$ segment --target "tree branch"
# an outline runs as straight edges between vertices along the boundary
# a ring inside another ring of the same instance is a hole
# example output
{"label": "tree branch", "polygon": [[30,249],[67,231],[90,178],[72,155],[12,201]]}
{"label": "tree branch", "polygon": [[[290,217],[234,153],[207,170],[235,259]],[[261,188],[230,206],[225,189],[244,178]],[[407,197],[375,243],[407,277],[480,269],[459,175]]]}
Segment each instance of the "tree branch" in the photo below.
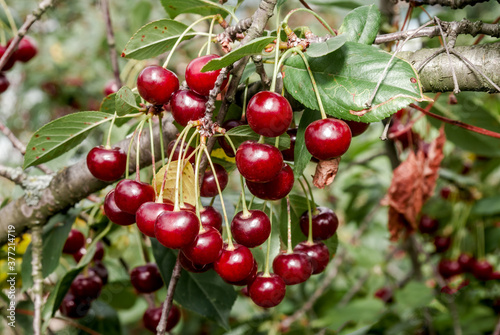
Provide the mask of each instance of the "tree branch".
{"label": "tree branch", "polygon": [[162,308],[161,318],[157,327],[157,335],[164,335],[165,333],[167,323],[168,315],[171,309],[175,290],[177,283],[181,275],[181,270],[182,270],[180,262],[178,256],[176,261],[167,290],[167,296]]}
{"label": "tree branch", "polygon": [[104,18],[106,23],[107,39],[111,63],[113,70],[115,81],[120,89],[121,85],[122,87],[122,83],[120,77],[120,73],[117,54],[115,46],[115,39],[113,30],[112,26],[108,0],[101,0],[102,7]]}
{"label": "tree branch", "polygon": [[19,185],[22,185],[27,176],[24,173],[21,168],[11,168],[6,166],[0,165],[0,176],[6,178]]}

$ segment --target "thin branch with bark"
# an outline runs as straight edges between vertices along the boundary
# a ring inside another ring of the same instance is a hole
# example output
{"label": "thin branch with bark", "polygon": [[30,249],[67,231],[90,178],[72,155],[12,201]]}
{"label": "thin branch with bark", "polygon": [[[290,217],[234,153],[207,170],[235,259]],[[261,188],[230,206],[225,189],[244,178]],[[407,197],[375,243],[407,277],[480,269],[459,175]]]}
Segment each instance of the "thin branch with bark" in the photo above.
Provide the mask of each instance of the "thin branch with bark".
{"label": "thin branch with bark", "polygon": [[181,274],[181,265],[178,256],[176,261],[167,290],[167,296],[162,308],[162,312],[160,320],[157,327],[157,335],[164,335],[166,330],[168,315],[171,309],[175,290],[176,286]]}
{"label": "thin branch with bark", "polygon": [[0,176],[6,178],[19,185],[22,185],[24,180],[28,177],[24,174],[24,173],[21,168],[11,168],[6,166],[0,165]]}
{"label": "thin branch with bark", "polygon": [[116,84],[121,88],[122,84],[120,77],[120,72],[118,62],[118,58],[115,46],[115,41],[114,32],[112,26],[108,0],[101,0],[102,9],[105,22],[106,22],[107,40],[109,51],[110,58]]}
{"label": "thin branch with bark", "polygon": [[[490,1],[488,0],[420,0],[417,2],[419,6],[422,5],[438,5],[447,7],[451,7],[451,9],[460,9],[470,5],[471,6],[473,6],[479,3],[486,2]],[[400,0],[398,1],[402,1],[410,3],[414,2],[414,0]]]}
{"label": "thin branch with bark", "polygon": [[39,222],[35,222],[31,228],[32,232],[31,236],[32,240],[31,242],[32,246],[32,263],[31,261],[32,269],[33,285],[34,305],[33,332],[36,335],[41,335],[42,315],[41,317],[43,302],[43,285],[42,262],[43,243],[42,238],[42,226]]}

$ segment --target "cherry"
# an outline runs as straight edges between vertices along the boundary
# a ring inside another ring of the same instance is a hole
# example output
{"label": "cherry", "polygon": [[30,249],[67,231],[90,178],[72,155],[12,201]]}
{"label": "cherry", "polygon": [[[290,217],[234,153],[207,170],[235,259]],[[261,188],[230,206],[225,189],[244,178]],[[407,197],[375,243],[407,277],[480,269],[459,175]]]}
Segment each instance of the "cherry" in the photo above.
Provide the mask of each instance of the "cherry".
{"label": "cherry", "polygon": [[500,273],[499,271],[496,271],[492,272],[492,273],[489,279],[492,280],[500,280]]}
{"label": "cherry", "polygon": [[254,95],[250,100],[247,106],[246,115],[248,124],[257,134],[268,137],[274,137],[279,136],[285,132],[289,127],[293,117],[293,112],[290,104],[287,99],[278,93],[267,91],[261,91]]}
{"label": "cherry", "polygon": [[151,293],[160,289],[163,285],[163,281],[158,268],[156,264],[149,263],[144,265],[136,267],[131,271],[130,276],[131,283],[136,290],[141,293]]}
{"label": "cherry", "polygon": [[221,165],[214,163],[215,173],[209,168],[206,169],[203,179],[201,183],[200,194],[201,197],[213,197],[219,194],[217,186],[216,179],[218,180],[221,191],[223,191],[227,185],[228,181],[228,174],[226,170]]}
{"label": "cherry", "polygon": [[[230,157],[235,157],[235,153],[233,149],[229,143],[228,143],[224,137],[218,137],[218,142],[221,147],[224,151],[227,156]],[[238,126],[244,125],[247,123],[241,120],[228,120],[223,123],[221,127],[225,129],[227,131]]]}
{"label": "cherry", "polygon": [[95,261],[93,266],[88,269],[89,276],[98,276],[101,280],[103,285],[106,285],[108,281],[108,271],[104,264],[100,261]]}
{"label": "cherry", "polygon": [[378,289],[374,294],[375,297],[387,303],[393,302],[393,293],[391,289],[386,287],[381,287],[383,288]]}
{"label": "cherry", "polygon": [[[404,149],[408,148],[411,143],[417,143],[420,139],[419,135],[414,132],[411,129],[396,136],[392,135],[391,139],[392,138],[396,141],[400,142],[403,148]],[[406,125],[401,122],[399,118],[394,118],[388,132],[390,135],[399,133],[405,129]]]}
{"label": "cherry", "polygon": [[475,258],[470,255],[466,253],[462,253],[458,258],[458,262],[460,265],[463,272],[470,272],[473,270],[473,266],[475,262]]}
{"label": "cherry", "polygon": [[63,253],[69,254],[73,254],[77,252],[82,248],[84,247],[85,243],[85,238],[84,236],[79,230],[75,229],[71,229],[71,230],[63,247]]}
{"label": "cherry", "polygon": [[245,141],[238,147],[235,160],[237,168],[243,177],[248,181],[261,183],[263,182],[267,182],[275,178],[280,172],[283,166],[283,158],[281,152],[275,147],[271,145],[262,143],[258,143],[254,141]]}
{"label": "cherry", "polygon": [[194,264],[191,260],[186,257],[182,251],[179,254],[179,261],[181,265],[186,271],[194,273],[200,273],[205,272],[212,268],[214,264],[210,264],[202,265]]}
{"label": "cherry", "polygon": [[[179,153],[181,150],[180,148],[181,146],[179,141],[176,147],[175,151],[172,157],[172,161],[180,160],[179,159]],[[175,144],[175,140],[171,141],[170,141],[167,147],[167,154],[169,158],[172,151]],[[190,146],[189,146],[186,153],[186,158],[190,156],[194,150],[195,149]],[[189,160],[190,163],[194,164],[195,162],[195,155],[193,155]],[[187,143],[184,143],[184,150],[182,150],[181,155],[181,159],[186,149]]]}
{"label": "cherry", "polygon": [[202,232],[201,230],[192,243],[182,249],[182,251],[187,258],[191,260],[194,264],[203,265],[215,262],[219,257],[222,250],[223,242],[222,237],[218,230],[211,226],[204,226]]}
{"label": "cherry", "polygon": [[179,89],[179,81],[175,73],[159,66],[148,66],[141,71],[137,79],[137,89],[142,98],[148,102],[155,105],[163,105],[168,103],[173,93]]}
{"label": "cherry", "polygon": [[450,248],[451,244],[451,239],[450,237],[442,236],[436,236],[434,240],[435,249],[437,253],[442,253],[446,251]]}
{"label": "cherry", "polygon": [[198,234],[200,225],[198,217],[193,212],[185,210],[180,211],[164,212],[158,216],[155,225],[155,236],[160,243],[168,248],[177,249],[186,247],[194,241]]}
{"label": "cherry", "polygon": [[271,227],[270,220],[266,213],[260,210],[250,210],[246,213],[243,211],[238,212],[234,217],[231,223],[231,232],[233,237],[236,242],[249,248],[252,248],[260,245],[266,241],[269,237],[271,232]]}
{"label": "cherry", "polygon": [[479,280],[484,280],[482,281],[488,280],[490,279],[493,272],[493,268],[491,264],[486,260],[476,260],[473,265],[472,270],[472,274]]}
{"label": "cherry", "polygon": [[[201,69],[211,60],[220,57],[213,54],[200,57],[194,59],[187,65],[185,75],[185,79],[190,89],[199,94],[204,96],[208,96],[210,92],[214,87],[217,78],[221,70],[209,71],[205,72],[201,72]],[[228,81],[227,77],[223,82],[221,86],[222,91],[226,85]]]}
{"label": "cherry", "polygon": [[293,285],[305,282],[312,274],[313,269],[311,260],[306,254],[297,252],[287,253],[282,252],[277,256],[276,256],[273,262],[273,271],[282,278],[287,285]]}
{"label": "cherry", "polygon": [[[157,308],[150,308],[146,310],[143,316],[143,323],[145,328],[156,334],[156,329],[160,321],[162,312],[162,306]],[[181,315],[180,311],[176,305],[172,305],[172,306],[167,317],[166,328],[167,332],[174,328],[178,323],[180,319]]]}
{"label": "cherry", "polygon": [[175,121],[182,126],[186,127],[189,121],[195,121],[201,118],[205,115],[206,103],[208,101],[207,97],[198,94],[190,90],[179,90],[172,94],[170,103],[172,115]]}
{"label": "cherry", "polygon": [[290,148],[288,149],[282,150],[281,152],[285,161],[294,161],[294,155],[296,136],[297,132],[297,128],[292,128],[287,130],[287,133],[290,137]]}
{"label": "cherry", "polygon": [[450,187],[446,187],[448,186],[441,188],[440,193],[440,195],[442,199],[446,200],[450,197],[451,193],[451,191]]}
{"label": "cherry", "polygon": [[252,253],[247,247],[238,244],[234,244],[234,249],[225,244],[218,260],[214,264],[214,269],[222,279],[228,282],[238,282],[248,277],[252,270],[254,265],[254,259]]}
{"label": "cherry", "polygon": [[125,172],[127,155],[120,147],[106,148],[103,146],[93,147],[88,154],[86,159],[88,168],[94,177],[103,181],[114,181],[120,178],[123,174]]}
{"label": "cherry", "polygon": [[338,119],[329,118],[318,120],[313,122],[307,127],[304,135],[306,148],[310,152],[312,156],[320,160],[327,160],[341,156],[347,151],[350,145],[352,136],[349,126],[343,121]]}
{"label": "cherry", "polygon": [[351,131],[352,137],[358,136],[365,132],[368,128],[370,124],[368,123],[353,121],[349,120],[345,120]]}
{"label": "cherry", "polygon": [[6,91],[10,85],[10,83],[7,78],[3,73],[0,73],[0,94]]}
{"label": "cherry", "polygon": [[206,225],[211,226],[218,230],[221,234],[222,232],[222,215],[212,206],[206,206],[200,210],[200,220],[202,225]]}
{"label": "cherry", "polygon": [[462,271],[461,267],[459,262],[455,260],[451,260],[443,259],[439,262],[438,267],[438,271],[440,274],[444,279],[448,279],[452,277],[461,273]]}
{"label": "cherry", "polygon": [[151,237],[155,237],[154,229],[156,220],[158,216],[162,213],[166,211],[173,211],[174,205],[169,203],[146,202],[141,205],[137,211],[135,216],[138,229],[147,236]]}
{"label": "cherry", "polygon": [[[2,69],[0,69],[2,71],[7,71],[11,69],[15,63],[16,61],[15,57],[12,55]],[[2,58],[7,48],[6,46],[1,46],[0,44],[0,58]],[[3,74],[2,75],[3,77]]]}
{"label": "cherry", "polygon": [[285,295],[286,291],[286,285],[283,279],[279,275],[271,273],[267,276],[262,273],[259,273],[251,284],[250,284],[248,289],[250,297],[255,304],[261,307],[266,308],[274,307],[281,303]]}
{"label": "cherry", "polygon": [[97,275],[93,275],[85,276],[80,273],[73,281],[70,288],[72,293],[76,298],[81,300],[86,299],[94,300],[98,298],[101,292],[103,284],[101,279]]}
{"label": "cherry", "polygon": [[91,303],[89,299],[78,299],[70,292],[68,292],[63,299],[59,308],[61,314],[67,317],[75,319],[77,318],[81,318],[87,315],[89,310],[91,306]]}
{"label": "cherry", "polygon": [[[20,41],[12,57],[17,61],[25,63],[32,59],[37,54],[38,50],[35,40],[28,36],[24,36]],[[12,39],[7,43],[7,48],[12,41]]]}
{"label": "cherry", "polygon": [[282,169],[276,177],[270,181],[262,183],[252,182],[247,180],[247,186],[250,192],[257,197],[264,200],[278,200],[284,198],[292,190],[294,182],[294,176],[293,171],[289,165],[285,163]]}
{"label": "cherry", "polygon": [[116,80],[112,79],[107,82],[103,91],[104,95],[107,96],[111,94],[116,93],[120,88],[117,83]]}
{"label": "cherry", "polygon": [[323,272],[328,264],[330,259],[329,251],[327,247],[324,243],[320,242],[315,242],[310,244],[306,241],[298,244],[294,247],[294,252],[305,253],[311,260],[313,270],[312,274],[317,274]]}
{"label": "cherry", "polygon": [[[316,210],[312,212],[312,231],[313,239],[318,240],[325,240],[333,236],[337,229],[339,224],[337,216],[334,211],[328,208],[324,207],[316,207]],[[308,236],[309,230],[309,212],[305,211],[300,218],[300,226],[302,233],[306,236]]]}
{"label": "cherry", "polygon": [[424,214],[421,218],[418,227],[420,232],[424,234],[428,234],[431,235],[437,232],[439,228],[439,221],[428,216]]}
{"label": "cherry", "polygon": [[115,189],[112,189],[106,196],[104,202],[104,213],[108,218],[112,222],[124,226],[133,224],[136,220],[136,216],[132,214],[123,211],[116,205],[115,198]]}
{"label": "cherry", "polygon": [[256,277],[257,275],[258,269],[258,265],[256,260],[254,258],[254,261],[252,269],[250,273],[247,277],[240,281],[235,282],[225,281],[228,283],[232,285],[239,286],[243,286],[250,285]]}
{"label": "cherry", "polygon": [[115,189],[115,201],[117,206],[122,210],[128,213],[135,215],[138,209],[143,203],[155,200],[155,192],[152,186],[147,183],[128,179],[120,180]]}

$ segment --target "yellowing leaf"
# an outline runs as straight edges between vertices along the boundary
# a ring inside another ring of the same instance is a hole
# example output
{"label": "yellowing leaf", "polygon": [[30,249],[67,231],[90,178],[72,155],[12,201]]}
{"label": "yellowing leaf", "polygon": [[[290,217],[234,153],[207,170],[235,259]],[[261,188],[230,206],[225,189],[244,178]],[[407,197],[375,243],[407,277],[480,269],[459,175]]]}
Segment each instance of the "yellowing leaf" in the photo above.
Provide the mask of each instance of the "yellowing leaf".
{"label": "yellowing leaf", "polygon": [[[168,170],[166,179],[165,183],[165,187],[163,195],[163,199],[167,199],[174,202],[175,196],[175,188],[177,172],[178,162],[180,161],[173,161],[168,165],[161,168],[156,175],[156,182],[155,186],[158,194],[159,194],[164,177],[167,166],[168,166]],[[184,167],[182,173],[182,186],[183,198],[184,202],[192,205],[196,205],[195,186],[195,179],[193,167],[189,162]]]}
{"label": "yellowing leaf", "polygon": [[217,148],[212,151],[211,156],[212,157],[218,158],[231,163],[235,164],[235,159],[236,158],[227,156],[222,148]]}

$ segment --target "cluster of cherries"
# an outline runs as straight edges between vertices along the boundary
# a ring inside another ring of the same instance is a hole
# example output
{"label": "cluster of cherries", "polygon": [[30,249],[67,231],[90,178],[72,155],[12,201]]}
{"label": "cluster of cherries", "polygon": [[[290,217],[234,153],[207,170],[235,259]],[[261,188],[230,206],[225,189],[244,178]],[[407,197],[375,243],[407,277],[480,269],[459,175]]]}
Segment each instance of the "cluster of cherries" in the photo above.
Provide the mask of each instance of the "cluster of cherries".
{"label": "cluster of cherries", "polygon": [[[28,36],[24,36],[20,41],[17,48],[0,71],[0,94],[6,91],[10,85],[9,81],[5,75],[4,71],[8,71],[13,67],[16,62],[20,62],[25,63],[31,60],[36,55],[38,51],[36,43],[33,39]],[[8,41],[7,46],[0,45],[0,59],[2,57],[12,41],[12,39]]]}

